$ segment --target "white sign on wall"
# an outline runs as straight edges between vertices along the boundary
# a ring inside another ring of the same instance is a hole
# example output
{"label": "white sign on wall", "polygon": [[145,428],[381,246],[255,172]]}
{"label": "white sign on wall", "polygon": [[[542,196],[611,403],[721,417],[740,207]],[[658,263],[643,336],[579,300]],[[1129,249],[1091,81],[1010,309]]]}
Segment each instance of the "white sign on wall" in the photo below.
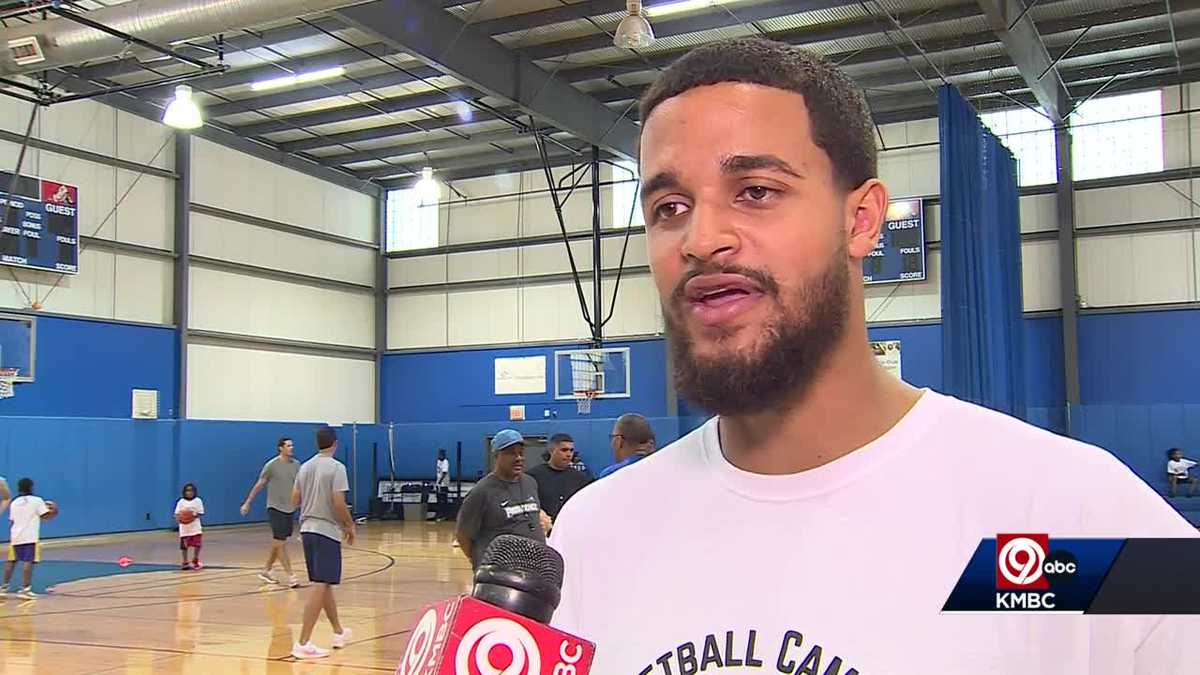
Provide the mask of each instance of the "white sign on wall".
{"label": "white sign on wall", "polygon": [[901,342],[898,340],[889,340],[885,341],[872,341],[870,344],[876,359],[883,367],[898,378],[902,377],[901,360]]}
{"label": "white sign on wall", "polygon": [[544,393],[547,389],[546,368],[546,356],[541,356],[496,358],[494,362],[495,366],[494,382],[496,395]]}

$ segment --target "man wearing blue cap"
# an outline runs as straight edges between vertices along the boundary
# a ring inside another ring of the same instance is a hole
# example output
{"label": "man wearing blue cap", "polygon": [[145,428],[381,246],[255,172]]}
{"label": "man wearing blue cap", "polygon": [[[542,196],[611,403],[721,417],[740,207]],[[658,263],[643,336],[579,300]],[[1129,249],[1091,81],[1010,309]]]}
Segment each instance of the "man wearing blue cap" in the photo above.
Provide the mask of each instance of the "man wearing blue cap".
{"label": "man wearing blue cap", "polygon": [[524,473],[524,439],[516,430],[506,429],[497,433],[490,443],[495,465],[493,471],[474,486],[463,501],[458,516],[456,537],[461,549],[476,567],[490,543],[500,534],[514,534],[545,543],[545,534],[541,521],[541,512],[536,481]]}

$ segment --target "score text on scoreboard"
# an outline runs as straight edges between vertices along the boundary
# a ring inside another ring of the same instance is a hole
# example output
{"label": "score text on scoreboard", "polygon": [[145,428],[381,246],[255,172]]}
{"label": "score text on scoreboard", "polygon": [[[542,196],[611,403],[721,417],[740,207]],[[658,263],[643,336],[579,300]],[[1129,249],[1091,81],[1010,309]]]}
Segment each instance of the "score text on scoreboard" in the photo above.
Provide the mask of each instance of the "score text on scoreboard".
{"label": "score text on scoreboard", "polygon": [[75,186],[36,177],[20,176],[11,200],[7,191],[12,184],[12,173],[0,172],[0,264],[72,274],[77,274],[79,267],[78,190]]}
{"label": "score text on scoreboard", "polygon": [[870,284],[924,280],[926,276],[924,207],[923,200],[916,198],[890,201],[880,236],[875,248],[863,261],[863,278],[865,283]]}

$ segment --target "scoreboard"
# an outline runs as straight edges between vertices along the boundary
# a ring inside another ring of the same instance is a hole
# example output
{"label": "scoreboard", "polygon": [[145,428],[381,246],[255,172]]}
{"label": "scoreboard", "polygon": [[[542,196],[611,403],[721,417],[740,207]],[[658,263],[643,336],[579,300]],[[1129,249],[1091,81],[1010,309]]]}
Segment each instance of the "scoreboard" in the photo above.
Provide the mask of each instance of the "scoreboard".
{"label": "scoreboard", "polygon": [[924,280],[926,276],[925,237],[923,200],[917,198],[890,201],[880,236],[875,248],[863,261],[863,280],[868,284]]}
{"label": "scoreboard", "polygon": [[12,197],[7,192],[12,183],[12,173],[0,171],[0,264],[72,274],[78,273],[79,255],[78,209],[78,187],[37,177],[20,176]]}

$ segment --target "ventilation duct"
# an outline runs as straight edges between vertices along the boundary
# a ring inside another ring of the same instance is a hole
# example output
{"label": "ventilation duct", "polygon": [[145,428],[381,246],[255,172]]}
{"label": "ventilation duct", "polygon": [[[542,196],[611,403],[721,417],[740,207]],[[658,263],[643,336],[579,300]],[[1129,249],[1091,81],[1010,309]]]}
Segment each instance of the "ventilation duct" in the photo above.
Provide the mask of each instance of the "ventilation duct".
{"label": "ventilation duct", "polygon": [[[364,0],[133,0],[126,3],[85,13],[88,19],[120,32],[160,45],[206,37],[285,19],[334,10],[362,3]],[[64,18],[54,18],[0,30],[0,75],[13,75],[78,64],[92,60],[119,56],[130,51],[130,44],[118,37]]]}

